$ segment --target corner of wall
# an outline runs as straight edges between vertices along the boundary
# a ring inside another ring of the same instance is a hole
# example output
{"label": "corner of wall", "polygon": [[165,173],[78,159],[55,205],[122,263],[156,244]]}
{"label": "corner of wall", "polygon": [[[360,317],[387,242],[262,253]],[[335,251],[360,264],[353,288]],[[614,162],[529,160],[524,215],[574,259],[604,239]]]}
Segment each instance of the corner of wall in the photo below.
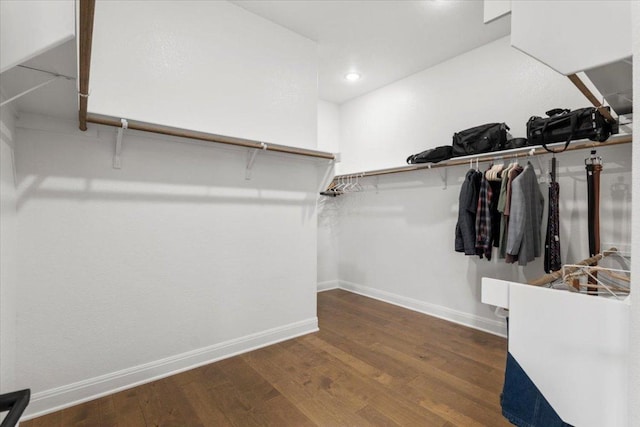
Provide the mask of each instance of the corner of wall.
{"label": "corner of wall", "polygon": [[[629,416],[630,425],[640,425],[640,297],[640,281],[636,279],[632,284],[632,300],[630,330],[630,359],[631,363],[629,380],[630,388],[628,395],[630,400],[629,407],[631,412]],[[633,276],[637,278],[640,274],[640,160],[640,145],[636,139],[632,145],[632,164],[634,165],[632,175],[632,262]],[[632,36],[634,65],[633,70],[635,84],[633,88],[634,96],[634,109],[638,115],[640,111],[640,66],[640,2],[633,1],[631,18],[633,23]],[[633,132],[636,137],[640,134],[640,120],[636,119],[633,125]]]}
{"label": "corner of wall", "polygon": [[14,155],[15,133],[15,111],[7,105],[0,109],[0,171],[1,175],[0,188],[0,393],[13,391],[15,383],[16,321],[15,301],[16,301],[17,280],[15,256],[16,242],[16,188]]}

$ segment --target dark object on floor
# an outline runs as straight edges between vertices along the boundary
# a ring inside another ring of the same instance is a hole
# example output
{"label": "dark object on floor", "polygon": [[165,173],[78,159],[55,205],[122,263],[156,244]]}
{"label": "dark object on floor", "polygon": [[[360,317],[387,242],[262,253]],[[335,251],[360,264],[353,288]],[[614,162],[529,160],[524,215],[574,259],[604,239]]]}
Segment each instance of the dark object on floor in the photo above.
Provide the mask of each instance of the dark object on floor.
{"label": "dark object on floor", "polygon": [[30,389],[21,390],[0,395],[0,412],[9,411],[6,417],[0,425],[0,427],[14,427],[20,419],[30,400]]}

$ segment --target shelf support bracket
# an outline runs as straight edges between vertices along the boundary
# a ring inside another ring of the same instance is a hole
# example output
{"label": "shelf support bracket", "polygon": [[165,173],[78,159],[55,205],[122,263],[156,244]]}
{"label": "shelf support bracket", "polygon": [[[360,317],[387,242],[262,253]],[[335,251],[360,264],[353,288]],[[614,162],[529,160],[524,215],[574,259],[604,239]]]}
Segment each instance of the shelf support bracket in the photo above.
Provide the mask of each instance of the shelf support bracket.
{"label": "shelf support bracket", "polygon": [[[260,150],[261,149],[256,148],[254,149],[250,149],[248,152],[247,164],[246,165],[245,180],[251,180],[252,176],[252,170],[257,154]],[[267,144],[262,142],[263,143],[260,143],[262,151],[267,150]]]}
{"label": "shelf support bracket", "polygon": [[446,190],[447,188],[447,170],[449,170],[445,167],[446,168],[442,168],[442,172],[439,173],[441,179],[443,183],[443,188],[441,189]]}
{"label": "shelf support bracket", "polygon": [[128,128],[128,123],[126,119],[121,119],[121,126],[122,127],[118,128],[114,154],[113,163],[113,169],[121,169],[122,165],[121,162],[122,142],[123,138],[124,130]]}

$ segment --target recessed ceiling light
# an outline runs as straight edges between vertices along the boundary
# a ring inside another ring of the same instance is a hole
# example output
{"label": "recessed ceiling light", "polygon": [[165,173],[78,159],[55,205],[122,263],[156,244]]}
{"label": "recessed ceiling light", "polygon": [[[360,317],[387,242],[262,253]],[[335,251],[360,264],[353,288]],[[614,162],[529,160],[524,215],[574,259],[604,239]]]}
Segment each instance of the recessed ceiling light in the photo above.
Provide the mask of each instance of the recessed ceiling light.
{"label": "recessed ceiling light", "polygon": [[355,72],[350,72],[345,75],[345,79],[352,82],[358,81],[361,77],[361,76],[359,73]]}

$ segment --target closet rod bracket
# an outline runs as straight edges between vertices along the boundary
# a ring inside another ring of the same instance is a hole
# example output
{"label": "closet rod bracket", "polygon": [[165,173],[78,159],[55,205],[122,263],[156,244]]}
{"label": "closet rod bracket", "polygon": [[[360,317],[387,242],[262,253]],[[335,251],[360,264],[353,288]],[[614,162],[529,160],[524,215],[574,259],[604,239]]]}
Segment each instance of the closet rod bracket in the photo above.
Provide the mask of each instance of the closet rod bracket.
{"label": "closet rod bracket", "polygon": [[440,177],[443,183],[443,190],[446,190],[447,188],[447,168],[441,168],[443,169],[441,173],[440,172]]}
{"label": "closet rod bracket", "polygon": [[[250,149],[248,152],[247,164],[246,165],[245,180],[251,180],[252,176],[252,170],[257,154],[260,150],[261,149],[256,148],[254,149]],[[260,143],[262,151],[267,150],[267,144],[263,142]]]}
{"label": "closet rod bracket", "polygon": [[113,161],[113,169],[121,169],[122,165],[121,159],[122,145],[124,130],[128,128],[128,123],[126,119],[121,119],[121,126],[122,127],[118,128]]}

